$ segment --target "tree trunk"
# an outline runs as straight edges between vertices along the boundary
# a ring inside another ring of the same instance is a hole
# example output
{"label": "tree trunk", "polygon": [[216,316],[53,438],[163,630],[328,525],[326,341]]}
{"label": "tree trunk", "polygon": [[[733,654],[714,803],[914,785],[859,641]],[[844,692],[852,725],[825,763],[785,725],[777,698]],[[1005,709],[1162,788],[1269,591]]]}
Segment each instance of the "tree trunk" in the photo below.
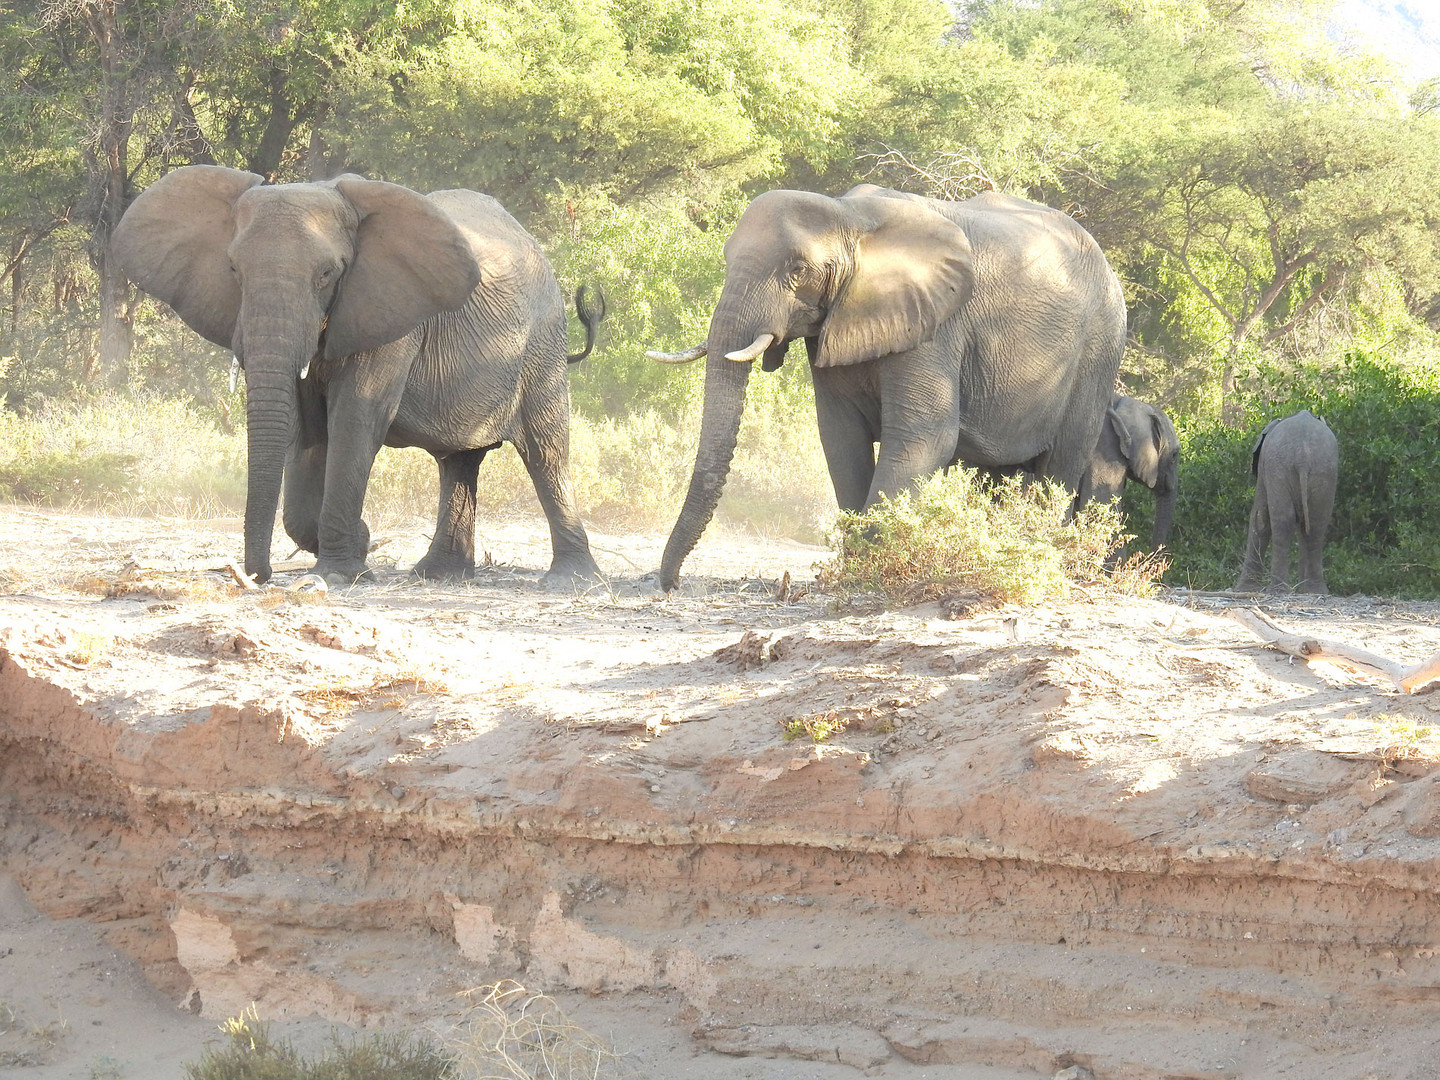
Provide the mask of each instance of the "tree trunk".
{"label": "tree trunk", "polygon": [[131,287],[122,270],[110,257],[110,238],[127,206],[128,144],[133,124],[133,110],[121,59],[123,39],[118,22],[116,2],[94,4],[86,13],[86,23],[97,46],[101,75],[102,112],[94,183],[98,189],[99,205],[91,240],[92,260],[99,279],[100,317],[99,340],[99,366],[112,385],[123,386],[128,380],[133,339],[125,308]]}

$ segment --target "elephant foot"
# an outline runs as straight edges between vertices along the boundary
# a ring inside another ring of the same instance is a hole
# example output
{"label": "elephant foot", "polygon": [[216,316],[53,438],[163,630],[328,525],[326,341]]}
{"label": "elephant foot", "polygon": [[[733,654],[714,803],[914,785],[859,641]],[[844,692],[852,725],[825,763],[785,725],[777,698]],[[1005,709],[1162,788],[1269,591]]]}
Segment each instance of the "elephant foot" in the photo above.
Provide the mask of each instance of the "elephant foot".
{"label": "elephant foot", "polygon": [[566,592],[586,589],[604,583],[604,579],[589,553],[585,552],[581,555],[554,558],[550,569],[541,579],[541,586],[547,590]]}
{"label": "elephant foot", "polygon": [[1307,581],[1302,582],[1297,586],[1296,591],[1302,593],[1320,595],[1328,595],[1328,589],[1326,585],[1323,581]]}
{"label": "elephant foot", "polygon": [[1292,592],[1287,583],[1281,582],[1272,582],[1265,587],[1263,591],[1266,595],[1275,596],[1281,596],[1288,595]]}
{"label": "elephant foot", "polygon": [[1257,580],[1242,578],[1235,585],[1232,591],[1240,593],[1253,593],[1261,591],[1261,583]]}
{"label": "elephant foot", "polygon": [[412,570],[413,574],[426,580],[446,582],[454,582],[472,579],[476,575],[473,561],[455,557],[447,558],[428,554],[415,564]]}
{"label": "elephant foot", "polygon": [[372,577],[370,570],[364,561],[352,562],[333,560],[319,560],[310,572],[319,576],[332,586],[347,586]]}

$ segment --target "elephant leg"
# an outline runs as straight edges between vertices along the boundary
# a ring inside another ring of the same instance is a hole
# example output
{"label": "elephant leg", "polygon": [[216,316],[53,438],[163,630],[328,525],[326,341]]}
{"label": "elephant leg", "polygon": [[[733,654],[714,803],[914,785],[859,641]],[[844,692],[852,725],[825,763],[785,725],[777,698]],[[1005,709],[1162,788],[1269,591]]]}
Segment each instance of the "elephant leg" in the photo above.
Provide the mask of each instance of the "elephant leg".
{"label": "elephant leg", "polygon": [[545,404],[541,407],[522,406],[522,432],[515,445],[530,476],[550,528],[552,547],[552,564],[542,580],[547,588],[572,588],[576,582],[596,583],[603,580],[589,548],[588,538],[578,513],[569,466],[569,417],[568,396],[562,369],[557,376],[559,385],[538,396]]}
{"label": "elephant leg", "polygon": [[871,486],[867,494],[867,507],[882,496],[893,497],[914,487],[916,481],[942,469],[955,455],[959,418],[958,386],[953,376],[938,365],[909,362],[923,355],[918,351],[905,358],[881,363],[879,374],[881,389],[880,444]]}
{"label": "elephant leg", "polygon": [[1235,586],[1235,592],[1255,592],[1261,589],[1264,556],[1272,538],[1269,507],[1263,480],[1257,482],[1257,487],[1249,521],[1246,549],[1240,577]]}
{"label": "elephant leg", "polygon": [[879,436],[879,405],[857,382],[853,371],[818,370],[813,372],[818,429],[839,509],[859,513],[867,504],[875,472],[875,443]]}
{"label": "elephant leg", "polygon": [[1269,488],[1269,514],[1272,531],[1270,582],[1265,591],[1280,593],[1289,591],[1289,568],[1291,547],[1298,531],[1298,499],[1289,486],[1276,484]]}
{"label": "elephant leg", "polygon": [[328,441],[324,398],[312,381],[301,381],[298,399],[297,430],[284,471],[283,521],[286,532],[298,547],[313,554],[319,553],[319,519],[323,499]]}
{"label": "elephant leg", "polygon": [[1334,496],[1333,481],[1328,484],[1317,484],[1313,486],[1308,500],[1309,520],[1300,537],[1301,559],[1301,582],[1297,587],[1297,591],[1324,595],[1328,593],[1323,570],[1323,548],[1325,536],[1333,512]]}
{"label": "elephant leg", "polygon": [[436,457],[440,475],[439,507],[436,527],[429,550],[412,570],[417,576],[434,580],[458,580],[472,576],[474,571],[474,538],[478,468],[491,446]]}
{"label": "elephant leg", "polygon": [[314,573],[351,582],[366,574],[370,534],[362,517],[367,486],[375,458],[398,411],[408,372],[416,357],[417,333],[350,360],[332,377],[326,389],[328,444],[325,469],[324,494],[319,520],[319,551]]}

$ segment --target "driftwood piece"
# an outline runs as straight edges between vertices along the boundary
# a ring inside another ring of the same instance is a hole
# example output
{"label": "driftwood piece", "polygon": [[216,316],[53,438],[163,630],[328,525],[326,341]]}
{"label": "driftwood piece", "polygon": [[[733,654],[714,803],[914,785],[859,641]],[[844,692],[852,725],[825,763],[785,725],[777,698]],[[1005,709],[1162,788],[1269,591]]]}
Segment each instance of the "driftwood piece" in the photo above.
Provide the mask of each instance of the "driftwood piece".
{"label": "driftwood piece", "polygon": [[1440,678],[1440,652],[1420,664],[1411,667],[1345,643],[1298,635],[1287,630],[1256,608],[1230,608],[1224,614],[1248,629],[1268,645],[1309,662],[1321,661],[1385,679],[1406,693],[1413,693],[1420,687]]}
{"label": "driftwood piece", "polygon": [[226,561],[225,568],[239,585],[246,590],[257,590],[259,587],[253,578],[242,570],[235,559]]}

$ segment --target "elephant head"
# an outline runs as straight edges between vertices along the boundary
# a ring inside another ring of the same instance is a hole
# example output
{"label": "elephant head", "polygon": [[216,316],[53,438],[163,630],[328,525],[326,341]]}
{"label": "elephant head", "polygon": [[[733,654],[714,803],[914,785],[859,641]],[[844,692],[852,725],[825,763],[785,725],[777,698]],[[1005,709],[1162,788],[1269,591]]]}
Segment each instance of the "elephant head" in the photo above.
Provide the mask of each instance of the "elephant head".
{"label": "elephant head", "polygon": [[112,239],[112,251],[127,275],[146,291],[169,304],[194,331],[233,352],[247,373],[248,481],[245,526],[245,569],[262,582],[270,576],[269,553],[285,458],[296,423],[299,386],[313,360],[332,361],[400,339],[433,314],[462,306],[479,283],[480,269],[463,236],[447,216],[424,197],[402,186],[347,175],[328,182],[267,185],[253,173],[211,166],[189,166],[172,171],[144,191],[127,210]]}
{"label": "elephant head", "polygon": [[[1108,437],[1113,437],[1114,452],[1125,465],[1125,475],[1153,491],[1156,502],[1152,541],[1153,546],[1158,547],[1167,541],[1172,523],[1178,485],[1179,442],[1173,425],[1164,412],[1147,403],[1116,394],[1107,412],[1107,430],[1103,433],[1097,456],[1105,456]],[[1092,497],[1103,498],[1105,493],[1093,493]],[[1108,497],[1119,494],[1118,486]]]}
{"label": "elephant head", "polygon": [[705,398],[697,457],[684,505],[667,543],[661,566],[661,586],[674,589],[680,567],[714,514],[733,456],[752,362],[759,357],[765,370],[778,368],[794,338],[804,338],[810,363],[818,368],[852,365],[915,348],[933,337],[938,327],[963,307],[973,288],[971,245],[962,229],[918,200],[872,194],[880,189],[864,188],[838,199],[803,191],[775,190],[758,196],[743,213],[724,248],[726,276],[705,344],[677,354],[649,353],[653,359],[680,363],[707,356]]}

